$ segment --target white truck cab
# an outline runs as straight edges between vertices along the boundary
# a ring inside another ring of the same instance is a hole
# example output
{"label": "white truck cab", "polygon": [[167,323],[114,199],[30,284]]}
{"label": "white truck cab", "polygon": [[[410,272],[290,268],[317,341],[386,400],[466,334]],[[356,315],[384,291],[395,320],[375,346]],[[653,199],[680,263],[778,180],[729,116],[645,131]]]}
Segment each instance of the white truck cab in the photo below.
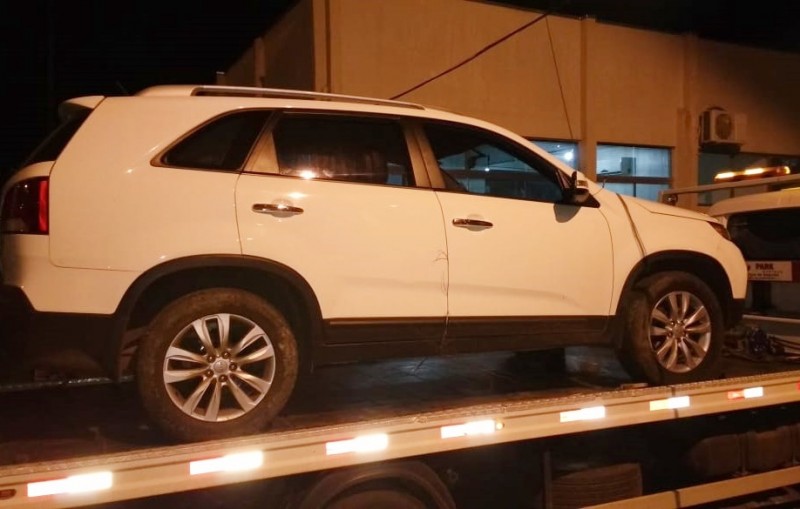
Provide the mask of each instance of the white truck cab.
{"label": "white truck cab", "polygon": [[728,229],[734,243],[740,248],[747,263],[749,284],[743,319],[744,324],[789,341],[795,352],[800,351],[800,175],[793,173],[789,166],[774,166],[722,172],[717,175],[715,184],[672,190],[663,193],[662,200],[675,203],[681,195],[704,194],[716,197],[729,196],[714,202],[707,210],[708,214],[717,219]]}

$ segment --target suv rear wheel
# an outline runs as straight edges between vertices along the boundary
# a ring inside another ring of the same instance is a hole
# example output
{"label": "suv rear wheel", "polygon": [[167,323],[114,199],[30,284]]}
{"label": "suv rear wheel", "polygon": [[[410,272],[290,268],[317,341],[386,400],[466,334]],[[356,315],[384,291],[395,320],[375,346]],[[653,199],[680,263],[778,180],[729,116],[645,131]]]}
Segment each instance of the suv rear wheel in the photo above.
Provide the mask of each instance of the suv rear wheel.
{"label": "suv rear wheel", "polygon": [[143,405],[154,421],[171,436],[180,440],[198,441],[253,433],[263,430],[284,406],[290,395],[297,377],[298,357],[295,338],[285,318],[270,304],[252,293],[236,289],[208,289],[189,294],[170,303],[153,320],[140,346],[137,363],[137,381]]}
{"label": "suv rear wheel", "polygon": [[629,296],[623,308],[625,314],[625,329],[620,356],[623,365],[635,376],[642,377],[655,384],[669,384],[695,381],[715,376],[724,340],[724,325],[720,303],[711,289],[701,280],[692,274],[676,271],[654,274],[639,282]]}

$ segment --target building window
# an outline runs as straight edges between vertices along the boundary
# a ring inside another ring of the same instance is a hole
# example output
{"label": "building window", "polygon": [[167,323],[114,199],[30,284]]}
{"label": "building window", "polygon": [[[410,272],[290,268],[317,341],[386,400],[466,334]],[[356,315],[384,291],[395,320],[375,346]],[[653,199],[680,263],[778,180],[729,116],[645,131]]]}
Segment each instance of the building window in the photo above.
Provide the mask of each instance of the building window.
{"label": "building window", "polygon": [[578,159],[578,147],[577,143],[569,141],[550,141],[530,139],[535,144],[572,168],[577,169]]}
{"label": "building window", "polygon": [[646,147],[598,144],[597,149],[597,182],[612,191],[645,199],[658,200],[658,192],[669,188],[671,172],[670,149]]}

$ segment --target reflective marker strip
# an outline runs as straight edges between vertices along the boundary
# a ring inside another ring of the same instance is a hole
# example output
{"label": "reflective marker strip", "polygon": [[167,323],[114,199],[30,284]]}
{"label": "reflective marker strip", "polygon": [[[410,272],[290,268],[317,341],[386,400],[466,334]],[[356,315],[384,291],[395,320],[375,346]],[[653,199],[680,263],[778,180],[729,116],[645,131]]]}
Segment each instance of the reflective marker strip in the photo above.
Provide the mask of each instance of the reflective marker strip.
{"label": "reflective marker strip", "polygon": [[485,420],[469,422],[464,424],[444,426],[441,427],[441,438],[444,439],[468,436],[489,435],[495,433],[495,431],[503,428],[503,424],[497,421],[489,419]]}
{"label": "reflective marker strip", "polygon": [[675,397],[659,400],[654,400],[650,402],[650,411],[664,410],[671,409],[688,408],[690,405],[690,396],[681,396],[679,397]]}
{"label": "reflective marker strip", "polygon": [[763,387],[754,387],[736,391],[731,391],[727,393],[728,400],[746,399],[762,397],[764,395],[764,391]]}
{"label": "reflective marker strip", "polygon": [[236,472],[256,469],[263,465],[264,456],[260,450],[253,452],[249,452],[232,454],[220,457],[190,462],[189,467],[190,475],[196,475],[217,472]]}
{"label": "reflective marker strip", "polygon": [[562,423],[587,420],[601,419],[605,417],[606,413],[604,406],[597,406],[571,411],[560,412],[560,422]]}
{"label": "reflective marker strip", "polygon": [[97,472],[99,473],[85,474],[72,476],[62,479],[48,481],[28,483],[27,488],[29,498],[49,495],[64,494],[83,493],[103,490],[111,488],[113,483],[113,476],[111,472]]}
{"label": "reflective marker strip", "polygon": [[381,451],[387,449],[389,441],[388,434],[376,434],[374,435],[368,435],[352,439],[330,442],[326,442],[326,452],[328,456],[353,452],[360,453]]}

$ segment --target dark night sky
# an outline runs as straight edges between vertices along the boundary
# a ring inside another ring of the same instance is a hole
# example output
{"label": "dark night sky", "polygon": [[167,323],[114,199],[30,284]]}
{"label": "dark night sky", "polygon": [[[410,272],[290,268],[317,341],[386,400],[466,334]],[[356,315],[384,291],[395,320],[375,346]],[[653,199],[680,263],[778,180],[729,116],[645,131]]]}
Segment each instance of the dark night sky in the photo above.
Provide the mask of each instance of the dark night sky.
{"label": "dark night sky", "polygon": [[213,83],[216,70],[224,70],[277,18],[294,0],[230,0],[226,1],[146,0],[0,0],[0,68],[2,72],[0,90],[4,105],[0,131],[0,177],[18,164],[46,133],[55,120],[55,108],[61,100],[80,95],[116,95],[136,92],[150,85],[172,83]]}
{"label": "dark night sky", "polygon": [[[80,95],[133,93],[149,85],[169,83],[213,83],[215,70],[225,70],[294,0],[194,0],[132,0],[128,2],[99,0],[0,0],[0,88],[4,104],[0,132],[0,177],[6,174],[32,149],[54,121],[55,107],[60,100]],[[709,38],[800,52],[800,24],[791,13],[794,3],[783,0],[593,0],[509,0],[501,2],[545,10],[549,8],[577,16],[590,15],[602,20],[675,32],[694,32]]]}

